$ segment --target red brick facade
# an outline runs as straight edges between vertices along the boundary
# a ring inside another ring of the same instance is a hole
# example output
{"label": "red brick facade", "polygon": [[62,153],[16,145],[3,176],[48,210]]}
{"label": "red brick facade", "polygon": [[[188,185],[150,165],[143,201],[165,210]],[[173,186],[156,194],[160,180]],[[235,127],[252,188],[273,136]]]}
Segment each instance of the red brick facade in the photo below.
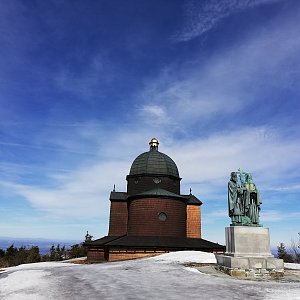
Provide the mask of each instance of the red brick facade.
{"label": "red brick facade", "polygon": [[[129,235],[162,236],[185,236],[189,238],[201,238],[201,219],[200,206],[196,205],[187,205],[180,201],[172,199],[148,198],[144,199],[137,199],[132,201],[129,206],[129,217],[128,212],[127,202],[111,202],[110,216],[109,231],[108,235],[113,236]],[[166,221],[161,221],[158,217],[161,212],[165,213],[167,217]],[[183,229],[185,226],[185,231],[183,234]],[[128,219],[130,220],[128,225]]]}
{"label": "red brick facade", "polygon": [[133,259],[141,258],[146,257],[151,257],[159,255],[164,253],[168,253],[170,251],[164,250],[149,250],[127,249],[107,249],[105,253],[103,249],[89,249],[87,259],[88,262],[92,263],[96,263],[117,261]]}
{"label": "red brick facade", "polygon": [[125,235],[127,232],[127,225],[128,215],[127,202],[111,202],[110,214],[109,231],[108,235],[113,236],[118,236]]}
{"label": "red brick facade", "polygon": [[[186,237],[186,204],[181,201],[172,199],[150,198],[140,199],[132,200],[129,207],[128,235],[137,236],[163,236]],[[163,221],[159,219],[159,214],[163,212],[166,216],[166,220]]]}
{"label": "red brick facade", "polygon": [[187,213],[187,219],[186,226],[187,224],[186,231],[186,236],[189,238],[201,238],[201,221],[200,206],[191,205],[187,205],[186,207]]}
{"label": "red brick facade", "polygon": [[87,261],[91,263],[97,263],[106,261],[108,259],[105,256],[104,249],[97,249],[89,248],[87,252]]}
{"label": "red brick facade", "polygon": [[168,253],[170,251],[155,251],[147,250],[149,251],[139,250],[113,250],[109,251],[109,261],[116,261],[134,259],[146,257],[151,257],[159,255],[164,253]]}

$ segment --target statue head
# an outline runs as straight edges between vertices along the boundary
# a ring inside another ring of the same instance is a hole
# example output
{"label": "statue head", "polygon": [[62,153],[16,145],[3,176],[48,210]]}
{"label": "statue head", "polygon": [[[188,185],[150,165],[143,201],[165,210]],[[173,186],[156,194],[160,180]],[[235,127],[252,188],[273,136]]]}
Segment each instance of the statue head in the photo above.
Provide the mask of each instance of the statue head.
{"label": "statue head", "polygon": [[236,182],[237,180],[237,173],[235,172],[231,172],[231,176],[230,180]]}
{"label": "statue head", "polygon": [[246,173],[245,180],[246,178],[246,183],[250,184],[253,183],[252,176],[250,173]]}

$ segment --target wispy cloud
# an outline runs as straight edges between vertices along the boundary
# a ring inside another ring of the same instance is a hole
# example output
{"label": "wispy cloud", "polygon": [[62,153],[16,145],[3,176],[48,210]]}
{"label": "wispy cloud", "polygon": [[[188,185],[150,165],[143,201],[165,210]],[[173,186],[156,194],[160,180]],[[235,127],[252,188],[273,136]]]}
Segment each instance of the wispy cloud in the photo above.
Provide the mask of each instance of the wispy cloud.
{"label": "wispy cloud", "polygon": [[99,99],[103,98],[103,94],[102,90],[105,86],[110,84],[112,82],[114,74],[118,73],[114,69],[115,67],[113,63],[109,61],[109,60],[104,53],[100,54],[100,53],[95,56],[90,58],[90,60],[86,62],[86,66],[80,71],[75,72],[67,68],[64,64],[54,77],[54,85],[61,90],[69,93],[75,95],[78,100],[78,98],[86,102],[93,102],[95,98]]}
{"label": "wispy cloud", "polygon": [[225,18],[235,13],[260,5],[262,5],[280,1],[281,0],[221,0],[223,1],[215,0],[211,0],[199,1],[191,0],[186,5],[186,22],[183,30],[178,33],[175,37],[176,40],[181,41],[188,41],[192,39],[202,35],[208,31],[215,27]]}
{"label": "wispy cloud", "polygon": [[177,162],[182,166],[181,169],[182,176],[187,180],[192,182],[194,178],[198,178],[199,182],[219,182],[227,178],[230,171],[236,170],[240,167],[250,170],[257,174],[270,180],[279,179],[284,173],[287,179],[294,174],[289,175],[289,171],[299,164],[297,156],[300,149],[300,142],[296,140],[286,141],[284,135],[274,135],[268,136],[269,128],[259,127],[243,127],[245,128],[229,131],[225,130],[206,138],[198,138],[179,144],[174,139],[172,148],[168,149],[169,153],[177,158]]}
{"label": "wispy cloud", "polygon": [[273,210],[262,211],[261,214],[261,218],[262,222],[275,222],[287,220],[298,220],[298,219],[300,216],[300,212],[281,211]]}
{"label": "wispy cloud", "polygon": [[151,119],[155,118],[156,119],[161,120],[165,120],[167,117],[167,115],[165,111],[161,106],[155,105],[145,105],[140,108],[140,112],[142,116],[143,117]]}
{"label": "wispy cloud", "polygon": [[276,222],[281,221],[287,217],[285,213],[283,216],[283,213],[279,211],[272,210],[270,211],[262,211],[261,214],[261,221],[264,222]]}
{"label": "wispy cloud", "polygon": [[[292,219],[296,220],[299,216],[300,212],[284,212],[277,210],[263,210],[260,214],[260,220],[262,224],[265,222],[269,223],[282,221],[287,219],[287,218],[291,220]],[[223,207],[226,209],[209,212],[205,213],[204,219],[206,224],[210,224],[215,222],[224,220],[228,222],[230,222],[230,218],[228,215],[227,207]]]}
{"label": "wispy cloud", "polygon": [[[12,193],[20,196],[25,199],[35,208],[49,213],[54,215],[63,216],[69,216],[86,218],[87,215],[92,218],[97,217],[103,217],[107,215],[109,203],[108,198],[115,182],[117,188],[124,187],[124,177],[127,172],[128,165],[121,162],[106,162],[108,163],[98,164],[77,170],[64,176],[54,176],[55,185],[53,181],[50,188],[31,185],[26,185],[2,180],[0,184],[3,188],[10,189]],[[117,168],[119,172],[116,175],[115,171]]]}
{"label": "wispy cloud", "polygon": [[[207,57],[205,62],[201,59],[195,57],[180,67],[174,64],[164,69],[158,77],[149,82],[145,89],[136,96],[145,103],[151,102],[156,109],[167,112],[168,122],[171,126],[177,125],[177,128],[183,128],[197,122],[205,126],[210,121],[219,117],[230,116],[235,120],[241,120],[243,114],[249,115],[249,123],[253,122],[255,111],[259,112],[264,110],[268,111],[267,105],[280,93],[284,94],[297,90],[296,80],[300,79],[298,56],[300,49],[300,39],[297,31],[298,25],[296,19],[288,20],[278,19],[279,26],[273,23],[265,28],[263,32],[258,30],[247,32],[244,37],[231,47],[225,50],[217,51],[211,56]],[[148,104],[141,104],[140,109]],[[286,103],[294,100],[286,99]],[[262,94],[266,99],[261,99]],[[271,105],[271,109],[277,106]]]}
{"label": "wispy cloud", "polygon": [[[192,140],[181,140],[179,145],[177,139],[168,138],[168,145],[162,140],[160,150],[171,156],[178,165],[183,180],[182,191],[187,191],[189,187],[193,186],[193,192],[205,198],[213,198],[219,192],[226,198],[226,192],[228,177],[231,171],[236,170],[240,167],[253,172],[256,182],[262,183],[263,178],[268,178],[267,182],[271,189],[271,182],[275,190],[283,175],[287,174],[292,167],[293,169],[298,158],[297,154],[300,150],[300,143],[296,141],[285,142],[280,135],[268,135],[268,128],[255,128],[251,127],[229,132],[225,131],[206,138],[196,138]],[[135,156],[148,149],[147,140],[152,137],[149,133],[141,132],[131,135],[130,128],[114,134],[119,138],[113,139],[107,134],[104,140],[106,141],[105,150],[111,155],[109,161],[97,158],[83,164],[82,162],[65,172],[48,169],[47,173],[51,182],[49,187],[43,187],[2,180],[1,185],[28,200],[34,207],[54,214],[80,216],[83,210],[91,216],[104,215],[108,213],[108,197],[114,183],[118,191],[126,190],[125,177]],[[139,142],[141,150],[135,149],[137,139]],[[123,148],[122,156],[117,149]],[[103,141],[102,135],[97,142]],[[289,153],[288,157],[285,153]]]}

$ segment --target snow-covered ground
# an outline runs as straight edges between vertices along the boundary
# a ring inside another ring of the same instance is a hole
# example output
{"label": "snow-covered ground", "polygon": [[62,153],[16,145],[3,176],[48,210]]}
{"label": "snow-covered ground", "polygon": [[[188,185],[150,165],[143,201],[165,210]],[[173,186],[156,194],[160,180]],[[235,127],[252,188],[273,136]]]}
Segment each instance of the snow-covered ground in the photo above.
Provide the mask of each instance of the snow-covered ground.
{"label": "snow-covered ground", "polygon": [[149,299],[253,299],[300,299],[300,282],[284,282],[240,280],[225,276],[219,277],[202,273],[183,266],[182,263],[196,262],[201,263],[215,263],[215,258],[213,254],[189,251],[165,254],[157,257],[121,262],[86,265],[76,265],[69,263],[37,263],[8,268],[0,276],[0,299],[36,299],[40,300],[45,299]]}
{"label": "snow-covered ground", "polygon": [[290,263],[284,263],[284,267],[287,269],[300,270],[300,264]]}

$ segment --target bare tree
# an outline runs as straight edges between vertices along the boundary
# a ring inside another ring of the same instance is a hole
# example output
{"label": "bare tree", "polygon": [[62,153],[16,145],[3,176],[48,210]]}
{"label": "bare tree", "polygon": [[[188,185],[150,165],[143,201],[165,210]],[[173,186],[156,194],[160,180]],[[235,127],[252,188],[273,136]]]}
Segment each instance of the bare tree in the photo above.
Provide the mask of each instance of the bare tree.
{"label": "bare tree", "polygon": [[291,245],[291,252],[295,263],[300,263],[300,231],[298,234],[298,241],[296,241],[293,239],[292,238]]}

